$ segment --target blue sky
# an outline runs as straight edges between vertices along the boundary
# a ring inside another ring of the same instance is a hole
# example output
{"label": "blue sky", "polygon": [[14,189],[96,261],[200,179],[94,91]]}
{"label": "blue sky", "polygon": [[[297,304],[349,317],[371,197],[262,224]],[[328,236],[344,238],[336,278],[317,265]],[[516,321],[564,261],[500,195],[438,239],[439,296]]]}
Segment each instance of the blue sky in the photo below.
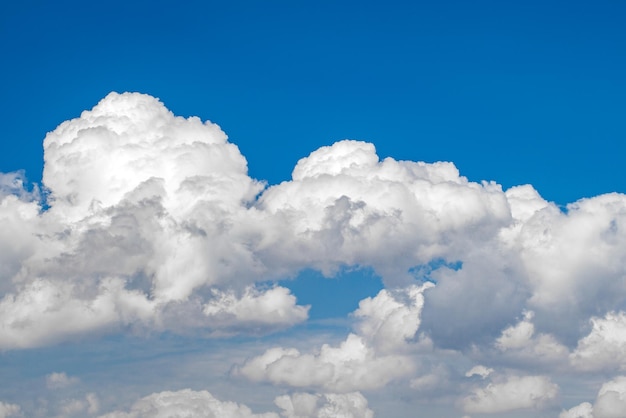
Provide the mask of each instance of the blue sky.
{"label": "blue sky", "polygon": [[471,6],[463,2],[253,2],[110,2],[97,8],[87,3],[66,1],[51,3],[30,1],[3,4],[1,49],[4,59],[2,117],[5,134],[1,164],[5,170],[27,169],[30,178],[38,181],[41,169],[41,141],[46,132],[90,107],[110,91],[139,91],[159,97],[175,114],[194,115],[219,123],[248,158],[252,175],[274,183],[288,178],[295,162],[315,148],[346,138],[373,141],[382,156],[422,161],[452,160],[470,180],[495,180],[508,187],[531,182],[545,196],[562,204],[587,196],[626,188],[618,173],[625,127],[623,122],[625,83],[623,5],[619,2],[474,2]]}
{"label": "blue sky", "polygon": [[[292,416],[278,397],[289,396],[293,405],[316,395],[317,409],[306,416],[322,417],[329,404],[370,402],[348,416],[409,417],[418,409],[428,416],[558,416],[577,406],[599,418],[608,412],[605,391],[626,391],[626,360],[605,355],[614,349],[600,324],[626,330],[626,260],[626,178],[623,174],[626,98],[626,4],[617,1],[427,2],[386,1],[112,1],[97,5],[69,0],[50,2],[30,0],[0,4],[1,95],[0,190],[0,311],[6,317],[0,328],[0,374],[12,382],[0,385],[0,416],[65,416],[148,417],[145,397],[189,389],[249,406],[253,412]],[[300,349],[284,356],[305,365],[304,352],[317,356],[305,375],[336,366],[333,380],[304,382],[260,366],[266,348]],[[355,340],[363,341],[366,371],[382,364],[394,373],[354,382],[322,350],[323,343],[343,351]],[[22,191],[17,171],[23,170],[29,182],[42,185],[44,138],[51,131],[46,151],[51,210],[41,210],[29,184]],[[207,127],[198,143],[185,143],[196,125],[164,117],[163,108],[185,118],[193,116],[219,125],[238,152]],[[114,132],[121,125],[129,129],[125,141],[163,136],[167,151],[154,145],[142,154],[97,132]],[[520,387],[539,400],[537,404],[518,404],[507,395]],[[142,170],[151,160],[172,163],[162,170],[163,189],[151,182],[162,173]],[[74,315],[86,306],[95,317],[64,327],[63,315]],[[39,312],[30,295],[39,295],[59,316]],[[177,408],[194,406],[187,392],[176,392]],[[115,298],[114,311],[98,311],[98,301]],[[64,148],[70,134],[57,127],[65,121],[78,140]],[[152,194],[163,200],[149,204],[139,198]],[[107,96],[110,92],[135,92],[147,95]],[[438,161],[452,162],[463,178]],[[190,148],[206,166],[183,153]],[[205,150],[201,141],[222,145]]]}

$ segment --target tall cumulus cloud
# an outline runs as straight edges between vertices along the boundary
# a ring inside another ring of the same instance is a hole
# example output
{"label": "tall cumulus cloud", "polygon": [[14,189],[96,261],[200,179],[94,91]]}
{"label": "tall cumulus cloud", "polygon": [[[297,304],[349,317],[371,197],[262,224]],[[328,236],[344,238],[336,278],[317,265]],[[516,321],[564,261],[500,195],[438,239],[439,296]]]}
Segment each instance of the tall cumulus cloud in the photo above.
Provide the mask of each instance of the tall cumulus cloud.
{"label": "tall cumulus cloud", "polygon": [[[371,416],[357,391],[379,390],[391,382],[419,391],[426,387],[449,387],[460,408],[469,413],[499,413],[521,408],[551,408],[560,390],[547,375],[568,370],[579,375],[622,372],[626,367],[623,354],[626,307],[626,195],[615,193],[586,198],[562,208],[542,198],[530,184],[504,190],[496,182],[470,182],[449,162],[429,163],[380,159],[371,143],[346,140],[315,150],[296,164],[290,181],[269,186],[248,176],[246,159],[215,123],[176,116],[151,95],[111,93],[92,109],[58,126],[44,140],[44,172],[42,188],[25,189],[24,173],[0,173],[0,350],[37,347],[94,333],[199,330],[204,336],[260,335],[307,321],[309,307],[298,305],[295,296],[276,282],[310,268],[331,276],[349,266],[372,268],[386,286],[379,294],[363,300],[352,315],[353,329],[339,345],[326,344],[307,352],[277,346],[235,365],[233,377],[265,382],[292,390],[309,389],[276,400],[287,416],[298,416],[300,410],[321,417],[334,405],[348,404],[360,412],[345,416]],[[621,379],[614,375],[594,404],[582,404],[571,414],[593,410],[596,415],[610,416],[612,406],[621,402]],[[207,394],[165,392],[142,400],[120,416],[139,416],[157,400],[175,403],[186,397],[217,405]],[[468,380],[493,375],[495,379],[485,386],[472,385]],[[481,364],[481,371],[465,376],[468,363]],[[541,374],[513,373],[523,368],[542,369]],[[2,404],[10,414],[16,408]]]}

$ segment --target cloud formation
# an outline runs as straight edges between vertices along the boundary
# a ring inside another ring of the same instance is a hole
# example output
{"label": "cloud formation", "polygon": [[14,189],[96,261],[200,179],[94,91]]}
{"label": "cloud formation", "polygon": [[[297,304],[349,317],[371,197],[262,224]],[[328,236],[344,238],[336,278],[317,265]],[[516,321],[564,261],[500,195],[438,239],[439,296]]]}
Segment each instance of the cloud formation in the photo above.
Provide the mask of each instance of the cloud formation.
{"label": "cloud formation", "polygon": [[419,287],[413,286],[403,289],[396,289],[393,294],[383,288],[376,297],[362,300],[353,315],[358,319],[356,326],[357,334],[351,332],[340,345],[335,348],[325,343],[317,352],[303,353],[294,348],[287,349],[279,347],[270,349],[261,355],[247,360],[244,364],[234,369],[234,375],[242,376],[254,381],[264,381],[298,388],[309,387],[335,392],[348,392],[381,388],[391,381],[411,374],[416,368],[415,361],[407,354],[410,349],[409,340],[413,339],[419,327],[421,311],[424,299],[423,293],[433,286],[431,282]]}
{"label": "cloud formation", "polygon": [[98,418],[166,418],[170,417],[211,418],[279,418],[278,414],[274,413],[254,414],[247,406],[228,401],[220,401],[207,391],[193,391],[188,389],[173,392],[169,391],[151,394],[135,402],[128,412],[122,411],[114,411],[101,416]]}
{"label": "cloud formation", "polygon": [[536,408],[540,409],[548,403],[554,400],[558,394],[559,390],[558,386],[550,381],[546,376],[511,376],[501,381],[489,384],[485,387],[475,389],[472,394],[463,399],[462,404],[464,411],[470,413],[500,413],[520,409]]}
{"label": "cloud formation", "polygon": [[[280,281],[312,268],[330,277],[348,267],[369,268],[382,279],[385,289],[362,300],[350,317],[352,329],[339,344],[318,344],[308,350],[277,346],[236,361],[231,377],[268,383],[284,390],[310,390],[276,398],[283,416],[326,416],[339,409],[349,416],[371,416],[366,399],[357,391],[381,391],[392,383],[417,393],[444,389],[466,413],[504,413],[517,409],[550,407],[560,390],[551,377],[566,370],[581,379],[600,371],[610,378],[592,406],[594,416],[609,416],[621,403],[626,320],[626,195],[613,193],[579,200],[563,208],[547,201],[529,184],[504,190],[496,182],[469,182],[451,162],[431,163],[380,159],[373,144],[348,139],[313,151],[295,165],[291,180],[272,186],[248,176],[246,159],[215,123],[175,116],[156,98],[136,93],[110,94],[92,109],[60,125],[44,139],[44,172],[42,188],[28,186],[23,172],[0,173],[0,351],[34,348],[103,333],[193,333],[204,337],[259,336],[306,322],[309,312]],[[157,403],[204,413],[226,407],[207,392],[159,392],[142,399],[119,417],[158,413]],[[77,397],[66,401],[65,416],[99,410],[97,398]],[[50,388],[70,386],[75,378],[55,372],[46,379]],[[591,414],[588,402],[562,414]],[[252,414],[245,406],[228,404],[232,414]],[[1,404],[5,415],[18,413],[12,404]]]}

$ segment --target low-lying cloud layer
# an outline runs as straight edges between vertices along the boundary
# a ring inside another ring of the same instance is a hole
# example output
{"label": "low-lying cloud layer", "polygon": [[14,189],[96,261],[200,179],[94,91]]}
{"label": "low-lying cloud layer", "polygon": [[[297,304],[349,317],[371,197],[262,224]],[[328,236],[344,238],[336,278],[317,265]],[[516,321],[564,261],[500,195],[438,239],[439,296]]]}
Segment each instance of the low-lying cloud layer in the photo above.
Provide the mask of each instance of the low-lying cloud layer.
{"label": "low-lying cloud layer", "polygon": [[[277,396],[275,404],[281,411],[254,415],[246,406],[216,399],[207,391],[160,392],[144,397],[124,411],[110,412],[102,417],[218,416],[223,417],[373,417],[362,392],[384,391],[389,384],[400,385],[418,398],[428,392],[432,399],[451,399],[460,413],[499,414],[517,410],[548,411],[553,415],[609,417],[624,404],[623,372],[626,367],[626,195],[615,193],[584,199],[561,208],[543,199],[529,184],[504,190],[495,182],[471,183],[449,162],[428,163],[379,159],[373,144],[348,140],[318,149],[298,162],[289,181],[269,186],[248,176],[246,159],[215,123],[175,116],[155,98],[136,93],[110,94],[91,110],[51,131],[44,140],[45,163],[42,189],[25,190],[23,173],[0,173],[0,350],[40,347],[89,335],[120,333],[196,332],[204,337],[261,336],[307,321],[309,306],[298,305],[295,296],[275,282],[311,268],[329,277],[347,267],[370,268],[381,277],[386,289],[363,300],[351,317],[353,329],[339,345],[325,344],[307,351],[277,346],[232,366],[231,378],[268,383],[290,394]],[[609,373],[609,381],[588,396],[596,402],[559,406],[564,388],[557,383],[563,372],[582,380],[597,373]],[[94,394],[67,406],[92,417],[101,410]],[[46,381],[50,388],[69,386],[78,381],[63,374],[51,374]],[[19,414],[20,406],[0,402],[0,417]]]}

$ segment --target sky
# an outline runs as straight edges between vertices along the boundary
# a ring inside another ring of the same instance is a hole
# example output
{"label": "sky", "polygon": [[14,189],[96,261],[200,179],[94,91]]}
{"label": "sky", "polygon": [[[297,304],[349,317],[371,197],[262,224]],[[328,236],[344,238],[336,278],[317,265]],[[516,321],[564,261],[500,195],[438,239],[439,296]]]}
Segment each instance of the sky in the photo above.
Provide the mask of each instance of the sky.
{"label": "sky", "polygon": [[413,1],[112,1],[96,5],[87,2],[27,0],[0,4],[1,101],[0,105],[0,417],[164,418],[169,417],[273,418],[542,417],[567,418],[618,418],[626,408],[626,182],[623,172],[626,98],[626,4],[616,1],[433,2]]}

